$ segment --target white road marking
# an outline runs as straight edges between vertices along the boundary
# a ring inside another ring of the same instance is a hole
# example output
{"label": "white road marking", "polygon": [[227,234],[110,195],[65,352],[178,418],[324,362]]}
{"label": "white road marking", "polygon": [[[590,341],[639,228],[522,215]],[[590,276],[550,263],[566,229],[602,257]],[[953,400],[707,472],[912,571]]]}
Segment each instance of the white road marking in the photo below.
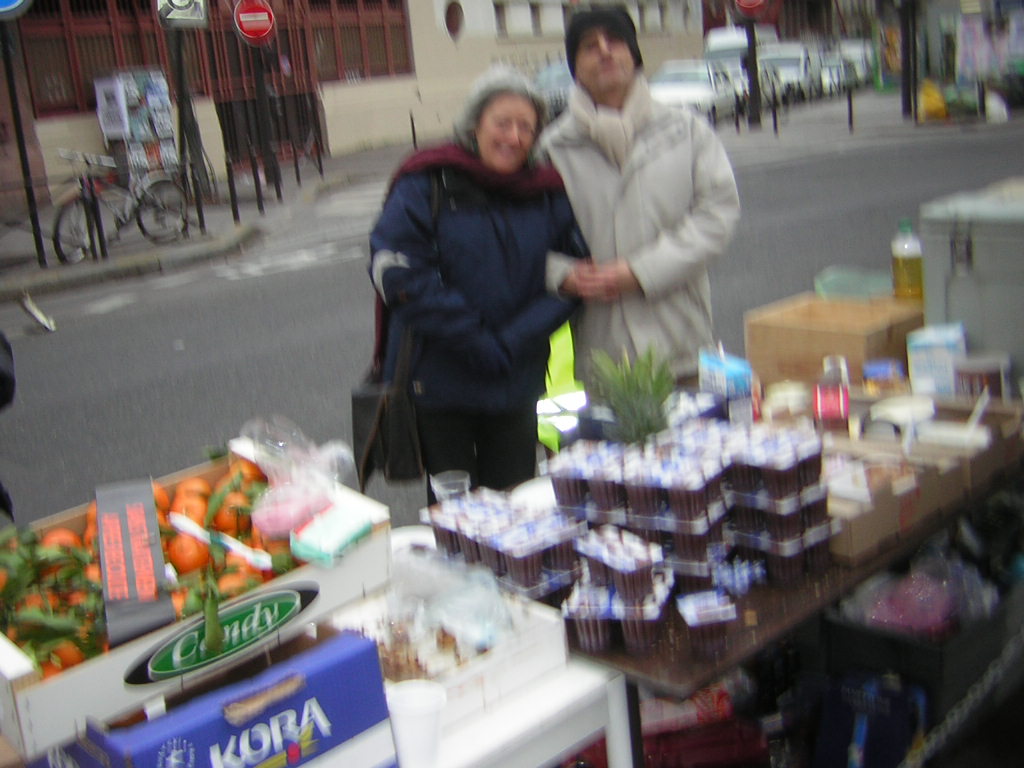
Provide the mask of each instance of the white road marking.
{"label": "white road marking", "polygon": [[116,294],[84,304],[82,310],[83,314],[90,315],[97,315],[108,314],[138,302],[138,298],[136,294],[132,292],[120,292]]}

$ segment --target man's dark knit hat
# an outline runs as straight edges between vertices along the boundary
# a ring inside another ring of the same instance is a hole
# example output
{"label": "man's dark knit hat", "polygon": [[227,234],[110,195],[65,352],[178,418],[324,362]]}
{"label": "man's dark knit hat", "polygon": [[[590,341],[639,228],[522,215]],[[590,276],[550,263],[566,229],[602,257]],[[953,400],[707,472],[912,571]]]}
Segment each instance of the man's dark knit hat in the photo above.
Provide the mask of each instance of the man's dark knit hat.
{"label": "man's dark knit hat", "polygon": [[575,61],[579,45],[584,34],[592,28],[601,27],[610,35],[625,42],[631,51],[636,68],[642,68],[643,64],[634,23],[626,8],[620,5],[609,5],[607,6],[593,6],[576,10],[570,18],[565,39],[567,62],[570,71],[575,78]]}

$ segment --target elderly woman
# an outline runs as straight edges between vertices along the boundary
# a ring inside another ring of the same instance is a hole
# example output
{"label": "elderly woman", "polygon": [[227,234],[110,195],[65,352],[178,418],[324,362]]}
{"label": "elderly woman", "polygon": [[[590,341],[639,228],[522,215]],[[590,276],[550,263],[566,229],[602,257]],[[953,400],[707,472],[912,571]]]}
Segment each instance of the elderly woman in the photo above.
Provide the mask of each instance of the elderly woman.
{"label": "elderly woman", "polygon": [[581,257],[584,249],[559,175],[552,168],[536,165],[532,152],[544,118],[544,104],[529,82],[514,70],[496,67],[475,83],[456,125],[453,142],[414,153],[398,168],[380,217],[371,234],[371,277],[388,310],[383,379],[391,380],[405,329],[412,329],[414,344],[410,381],[415,400],[425,468],[429,474],[455,469],[469,471],[472,485],[503,489],[535,476],[537,433],[536,402],[544,387],[549,335],[569,317],[575,305],[545,293],[545,259],[552,251]]}

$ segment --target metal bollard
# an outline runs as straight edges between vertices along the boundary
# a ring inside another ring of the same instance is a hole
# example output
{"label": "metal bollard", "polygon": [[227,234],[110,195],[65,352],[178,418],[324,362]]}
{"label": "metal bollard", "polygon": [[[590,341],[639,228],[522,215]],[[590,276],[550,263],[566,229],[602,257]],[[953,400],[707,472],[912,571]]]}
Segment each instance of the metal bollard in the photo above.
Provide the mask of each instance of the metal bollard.
{"label": "metal bollard", "polygon": [[[190,173],[190,177],[197,218],[201,234],[205,235],[207,232],[203,196],[203,191],[200,184],[195,164],[190,162],[189,165]],[[185,231],[187,236],[188,228],[188,220],[186,215]]]}
{"label": "metal bollard", "polygon": [[258,210],[261,215],[265,215],[265,210],[263,193],[254,146],[250,143],[248,147],[250,166],[253,178]]}
{"label": "metal bollard", "polygon": [[236,224],[240,224],[240,212],[232,161],[229,155],[226,159],[226,167],[229,196],[233,219]]}
{"label": "metal bollard", "polygon": [[[89,229],[90,245],[94,261],[100,258],[104,260],[108,258],[107,242],[102,220],[101,206],[92,176],[86,179],[87,204],[92,214],[93,222]],[[97,258],[96,245],[99,249],[99,255]]]}

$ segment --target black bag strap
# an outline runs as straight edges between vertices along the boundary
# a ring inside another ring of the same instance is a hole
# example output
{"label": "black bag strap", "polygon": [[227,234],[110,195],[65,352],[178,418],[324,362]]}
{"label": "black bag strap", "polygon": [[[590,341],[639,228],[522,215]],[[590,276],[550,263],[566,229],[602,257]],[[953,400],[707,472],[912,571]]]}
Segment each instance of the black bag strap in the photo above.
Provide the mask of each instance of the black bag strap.
{"label": "black bag strap", "polygon": [[[375,292],[375,338],[369,378],[374,381],[382,380],[385,356],[386,356],[390,315],[390,311],[379,292]],[[436,171],[430,174],[430,205],[432,234],[436,243],[441,201],[441,171]]]}

